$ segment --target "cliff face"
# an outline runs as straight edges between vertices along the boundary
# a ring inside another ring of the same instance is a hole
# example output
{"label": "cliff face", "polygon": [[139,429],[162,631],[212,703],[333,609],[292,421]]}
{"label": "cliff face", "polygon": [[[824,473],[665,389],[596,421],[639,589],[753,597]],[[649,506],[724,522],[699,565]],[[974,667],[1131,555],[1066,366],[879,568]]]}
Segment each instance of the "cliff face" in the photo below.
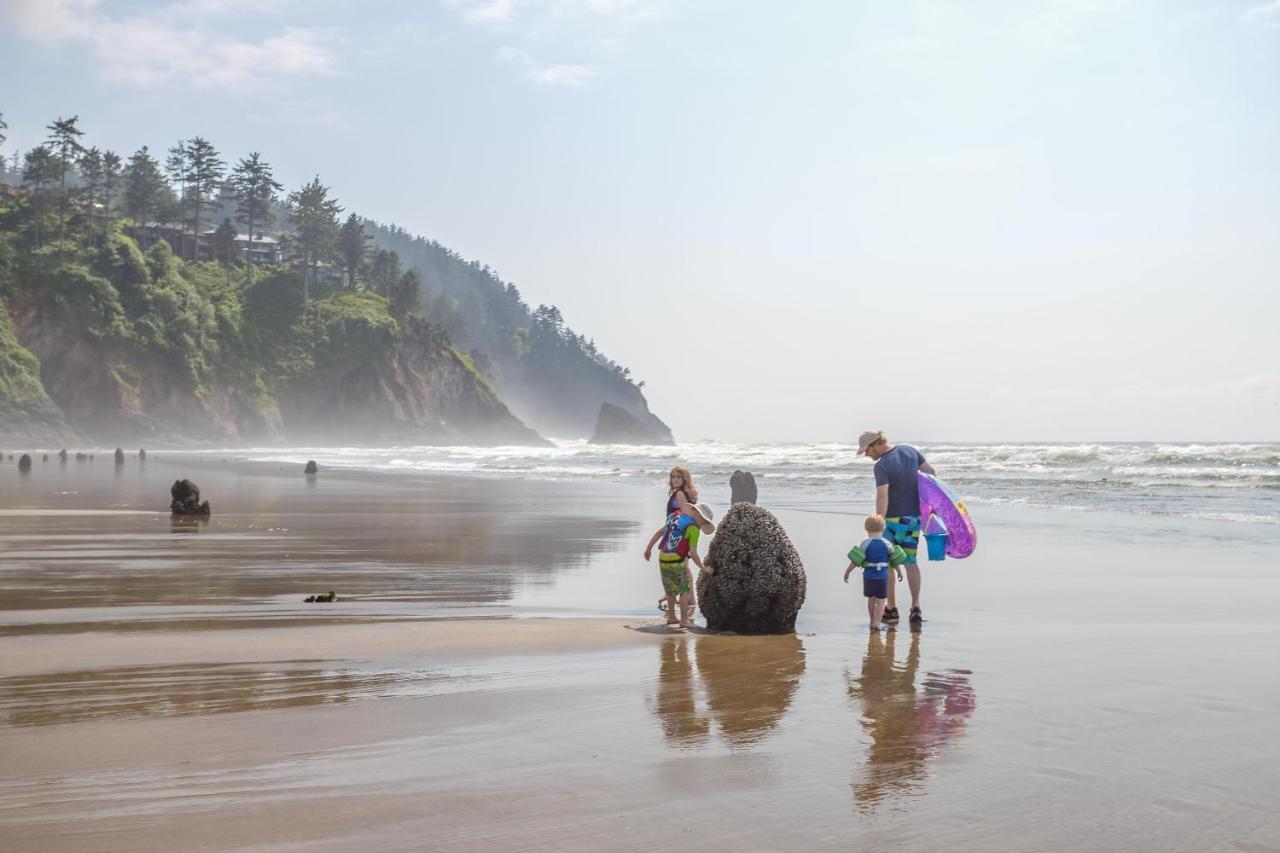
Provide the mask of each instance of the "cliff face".
{"label": "cliff face", "polygon": [[494,391],[466,359],[437,334],[425,333],[346,373],[335,383],[324,389],[303,388],[286,394],[281,399],[284,427],[290,438],[366,440],[401,442],[429,440],[434,443],[544,445],[548,443],[513,416]]}
{"label": "cliff face", "polygon": [[594,341],[570,328],[555,306],[541,305],[531,309],[515,285],[501,280],[493,270],[474,261],[467,261],[438,243],[408,234],[401,228],[367,223],[377,246],[392,251],[422,279],[422,308],[432,320],[442,326],[456,344],[479,360],[513,411],[525,422],[543,434],[569,438],[591,436],[602,403],[620,407],[642,422],[648,430],[672,443],[670,428],[650,411],[642,389],[626,369],[600,352]]}
{"label": "cliff face", "polygon": [[48,397],[40,380],[40,364],[35,355],[21,345],[14,333],[6,306],[0,300],[0,440],[6,444],[20,444],[33,442],[74,443],[78,437],[68,426],[59,409]]}
{"label": "cliff face", "polygon": [[69,263],[64,257],[34,266],[28,278],[11,287],[0,330],[0,435],[51,444],[74,440],[73,430],[102,443],[265,443],[295,441],[542,444],[543,440],[512,415],[489,384],[439,329],[413,316],[393,318],[386,298],[314,287],[311,303],[303,305],[297,274],[280,270],[247,288],[228,286],[217,266],[182,264],[161,243],[144,257],[129,239],[118,235],[96,256]]}

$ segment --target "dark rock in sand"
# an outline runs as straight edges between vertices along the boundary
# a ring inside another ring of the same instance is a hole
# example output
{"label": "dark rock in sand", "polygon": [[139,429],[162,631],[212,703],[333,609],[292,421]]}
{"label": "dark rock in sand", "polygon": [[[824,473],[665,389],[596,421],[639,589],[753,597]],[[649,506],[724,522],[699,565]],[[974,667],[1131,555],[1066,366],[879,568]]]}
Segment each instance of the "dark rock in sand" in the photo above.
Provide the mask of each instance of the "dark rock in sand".
{"label": "dark rock in sand", "polygon": [[626,409],[604,401],[600,406],[595,432],[590,440],[590,444],[666,445],[675,445],[669,429],[661,428],[636,416]]}
{"label": "dark rock in sand", "polygon": [[798,553],[775,516],[763,508],[748,503],[735,503],[720,522],[708,551],[706,563],[714,569],[714,576],[700,575],[697,584],[698,601],[711,630],[751,634],[777,634],[794,632],[796,617],[805,599],[806,575]]}
{"label": "dark rock in sand", "polygon": [[47,453],[42,454],[42,462],[47,462],[49,457]]}
{"label": "dark rock in sand", "polygon": [[207,516],[212,512],[208,501],[200,502],[200,492],[198,486],[188,479],[175,481],[171,489],[171,510],[174,515],[184,515]]}
{"label": "dark rock in sand", "polygon": [[58,456],[61,461],[65,462],[68,457],[67,450],[63,449],[59,451]]}
{"label": "dark rock in sand", "polygon": [[331,590],[328,593],[308,596],[304,599],[304,603],[331,603],[337,601],[337,597],[335,592]]}
{"label": "dark rock in sand", "polygon": [[308,475],[315,475],[318,471],[318,465],[314,460],[310,460],[305,464],[304,473]]}
{"label": "dark rock in sand", "polygon": [[114,457],[114,461],[117,466],[123,466],[125,459],[125,455],[123,449],[119,447],[115,450]]}
{"label": "dark rock in sand", "polygon": [[140,449],[138,452],[138,457],[140,462],[145,462],[147,457],[146,449]]}
{"label": "dark rock in sand", "polygon": [[19,469],[25,471],[30,470],[32,463],[30,455],[24,453],[18,461],[18,465]]}
{"label": "dark rock in sand", "polygon": [[758,493],[755,478],[750,472],[735,470],[730,479],[731,495],[731,504],[742,502],[753,504],[757,503]]}
{"label": "dark rock in sand", "polygon": [[76,461],[80,462],[87,461],[89,457],[87,453],[81,452],[77,452],[75,456]]}

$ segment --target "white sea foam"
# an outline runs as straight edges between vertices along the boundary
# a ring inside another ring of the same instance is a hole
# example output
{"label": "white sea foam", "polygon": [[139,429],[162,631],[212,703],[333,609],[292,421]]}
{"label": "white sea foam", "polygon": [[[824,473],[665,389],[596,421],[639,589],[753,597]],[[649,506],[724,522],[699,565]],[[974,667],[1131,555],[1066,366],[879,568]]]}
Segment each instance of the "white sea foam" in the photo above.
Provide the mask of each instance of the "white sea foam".
{"label": "white sea foam", "polygon": [[[939,473],[968,500],[995,502],[1280,524],[1280,444],[1018,444],[972,445],[940,443],[919,445]],[[724,482],[735,469],[751,470],[766,488],[787,494],[848,495],[872,488],[872,466],[852,445],[835,443],[752,444],[711,441],[692,442],[675,447],[647,446],[597,446],[577,439],[542,448],[404,446],[388,448],[262,448],[226,452],[265,462],[301,464],[311,458],[330,468],[561,479],[603,478],[658,482],[673,464],[688,465],[702,482]]]}

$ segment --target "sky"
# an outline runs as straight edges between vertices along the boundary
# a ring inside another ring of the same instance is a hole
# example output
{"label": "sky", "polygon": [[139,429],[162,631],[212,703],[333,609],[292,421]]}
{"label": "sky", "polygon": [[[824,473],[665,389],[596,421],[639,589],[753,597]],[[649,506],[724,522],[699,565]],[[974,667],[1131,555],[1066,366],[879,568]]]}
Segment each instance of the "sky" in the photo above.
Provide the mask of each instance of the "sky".
{"label": "sky", "polygon": [[851,441],[866,427],[916,441],[1280,441],[1280,0],[903,0],[776,3],[738,0],[430,0],[357,4],[324,0],[0,0],[0,109],[10,126],[0,155],[37,144],[53,117],[78,114],[90,143],[125,153],[205,135],[231,160],[259,150],[290,189],[318,174],[349,210],[434,238],[517,284],[528,301],[558,304],[567,320],[643,381],[651,406],[683,440]]}

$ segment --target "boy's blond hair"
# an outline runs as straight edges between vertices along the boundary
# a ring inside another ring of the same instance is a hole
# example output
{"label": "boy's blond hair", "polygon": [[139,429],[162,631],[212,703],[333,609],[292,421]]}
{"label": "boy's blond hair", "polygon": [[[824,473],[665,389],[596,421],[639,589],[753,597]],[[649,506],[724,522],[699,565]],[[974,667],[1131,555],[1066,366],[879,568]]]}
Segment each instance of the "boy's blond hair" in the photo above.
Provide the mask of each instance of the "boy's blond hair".
{"label": "boy's blond hair", "polygon": [[885,520],[883,516],[874,514],[866,517],[864,524],[864,528],[868,534],[873,534],[885,531]]}

